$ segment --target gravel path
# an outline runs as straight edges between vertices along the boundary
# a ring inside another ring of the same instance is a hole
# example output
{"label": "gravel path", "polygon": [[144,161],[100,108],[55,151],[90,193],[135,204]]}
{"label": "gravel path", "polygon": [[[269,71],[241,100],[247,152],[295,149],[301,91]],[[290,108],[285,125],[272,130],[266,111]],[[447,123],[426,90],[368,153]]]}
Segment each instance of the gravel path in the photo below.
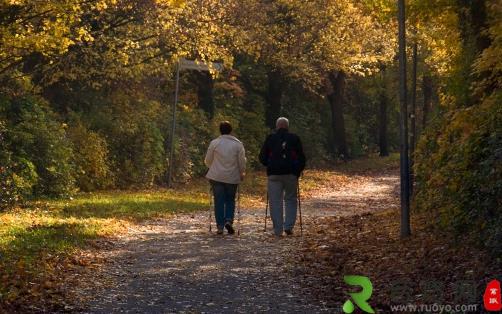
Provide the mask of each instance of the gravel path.
{"label": "gravel path", "polygon": [[[263,209],[241,209],[241,236],[217,235],[208,231],[208,212],[202,212],[177,216],[169,220],[151,221],[131,231],[129,235],[116,243],[108,250],[100,253],[107,262],[97,270],[84,276],[85,280],[75,287],[75,297],[81,304],[81,312],[90,313],[248,313],[252,312],[289,313],[300,313],[339,312],[339,309],[328,308],[318,295],[314,298],[306,285],[301,285],[296,274],[302,271],[302,265],[295,260],[295,252],[303,243],[298,224],[294,236],[278,238],[271,235],[271,222],[267,233],[263,232]],[[395,192],[398,180],[394,173],[354,177],[345,185],[320,191],[302,204],[304,227],[307,237],[309,228],[318,216],[341,215],[351,215],[396,206]]]}

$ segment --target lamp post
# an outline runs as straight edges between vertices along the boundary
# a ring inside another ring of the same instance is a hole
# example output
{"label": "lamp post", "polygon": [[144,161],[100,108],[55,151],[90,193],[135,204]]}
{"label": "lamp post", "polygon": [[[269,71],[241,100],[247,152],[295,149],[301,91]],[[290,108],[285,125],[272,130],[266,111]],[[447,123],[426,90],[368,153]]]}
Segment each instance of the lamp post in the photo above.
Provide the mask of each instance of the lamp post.
{"label": "lamp post", "polygon": [[407,86],[406,82],[407,78],[406,71],[406,41],[405,18],[405,0],[398,0],[399,50],[399,88],[400,110],[400,174],[401,196],[401,228],[400,232],[402,239],[411,235],[410,220],[410,176],[408,148],[408,129],[407,90]]}

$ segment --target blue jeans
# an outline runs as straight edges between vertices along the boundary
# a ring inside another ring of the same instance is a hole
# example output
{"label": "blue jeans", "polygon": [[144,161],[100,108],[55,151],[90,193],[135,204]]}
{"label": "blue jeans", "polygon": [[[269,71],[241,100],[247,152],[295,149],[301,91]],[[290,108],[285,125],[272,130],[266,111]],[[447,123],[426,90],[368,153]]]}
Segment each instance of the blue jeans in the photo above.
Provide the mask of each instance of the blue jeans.
{"label": "blue jeans", "polygon": [[298,178],[293,175],[270,175],[268,178],[268,192],[270,209],[270,213],[272,220],[275,234],[280,236],[283,232],[283,230],[292,230],[296,222],[298,199],[297,191],[298,187]]}
{"label": "blue jeans", "polygon": [[210,180],[210,185],[211,183],[214,199],[214,203],[216,223],[218,228],[222,229],[227,222],[232,224],[234,219],[235,205],[235,198],[238,184],[231,184]]}

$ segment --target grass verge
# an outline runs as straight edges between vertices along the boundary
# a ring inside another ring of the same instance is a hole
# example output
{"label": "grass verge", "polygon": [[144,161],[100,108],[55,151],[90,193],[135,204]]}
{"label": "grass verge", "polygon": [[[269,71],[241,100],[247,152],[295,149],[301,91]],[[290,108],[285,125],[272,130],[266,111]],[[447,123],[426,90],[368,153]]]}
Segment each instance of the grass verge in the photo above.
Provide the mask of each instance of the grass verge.
{"label": "grass verge", "polygon": [[129,192],[131,191],[112,191],[87,194],[81,194],[72,199],[31,202],[27,208],[19,208],[0,214],[0,287],[0,313],[3,306],[12,310],[26,299],[36,298],[46,300],[57,296],[57,284],[64,275],[60,266],[78,262],[70,258],[80,249],[86,248],[95,240],[114,236],[125,232],[128,226],[148,219],[159,218],[166,218],[175,213],[188,212],[207,208],[207,194],[198,191],[196,186],[191,190],[162,190]]}

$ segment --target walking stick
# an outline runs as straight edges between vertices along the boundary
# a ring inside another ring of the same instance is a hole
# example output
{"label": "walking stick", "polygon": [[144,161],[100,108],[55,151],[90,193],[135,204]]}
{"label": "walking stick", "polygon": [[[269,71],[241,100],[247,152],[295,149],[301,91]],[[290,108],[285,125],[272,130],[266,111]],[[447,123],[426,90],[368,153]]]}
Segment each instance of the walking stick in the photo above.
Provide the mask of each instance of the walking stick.
{"label": "walking stick", "polygon": [[237,235],[240,236],[241,225],[240,214],[240,190],[238,185],[237,188],[237,212],[238,226]]}
{"label": "walking stick", "polygon": [[300,224],[301,236],[303,236],[303,229],[302,216],[301,205],[300,188],[300,183],[298,179],[297,191],[298,203],[299,212]]}
{"label": "walking stick", "polygon": [[266,204],[265,215],[264,228],[264,232],[268,231],[267,230],[267,219],[268,213],[269,199],[269,195],[267,190]]}
{"label": "walking stick", "polygon": [[213,201],[213,195],[212,186],[210,186],[210,194],[209,211],[209,232],[212,232],[212,219]]}

